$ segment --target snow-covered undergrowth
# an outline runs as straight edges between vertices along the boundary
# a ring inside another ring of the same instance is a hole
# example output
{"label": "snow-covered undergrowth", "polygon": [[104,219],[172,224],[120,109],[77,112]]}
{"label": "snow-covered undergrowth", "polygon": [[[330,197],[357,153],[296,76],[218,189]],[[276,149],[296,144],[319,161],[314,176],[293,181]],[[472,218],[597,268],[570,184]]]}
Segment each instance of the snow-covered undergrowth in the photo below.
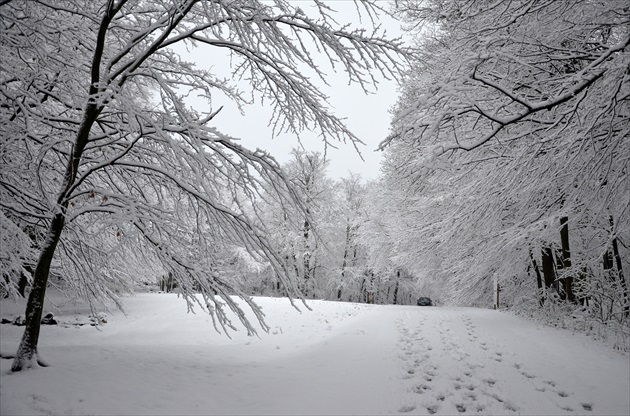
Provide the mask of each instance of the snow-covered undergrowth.
{"label": "snow-covered undergrowth", "polygon": [[[627,357],[584,336],[559,329],[546,327],[499,311],[471,308],[436,308],[309,301],[312,310],[296,311],[285,298],[256,298],[272,330],[257,337],[247,337],[243,330],[231,333],[231,339],[214,331],[210,318],[202,313],[186,314],[186,303],[174,294],[142,294],[124,298],[126,313],[109,312],[106,323],[97,329],[89,326],[43,326],[39,350],[52,367],[10,374],[10,360],[0,360],[0,415],[36,414],[390,414],[629,414],[630,365]],[[0,325],[0,351],[11,353],[16,349],[23,328],[12,325]],[[80,303],[60,306],[56,314],[61,321],[90,313]],[[20,312],[22,305],[6,300],[0,302],[2,316]]]}
{"label": "snow-covered undergrowth", "polygon": [[533,296],[524,296],[520,293],[520,298],[507,306],[507,310],[515,314],[548,326],[556,327],[583,334],[607,345],[613,349],[625,352],[630,352],[630,317],[626,317],[623,313],[622,308],[618,307],[611,312],[610,306],[591,301],[588,305],[575,304],[550,297],[541,307],[538,303],[538,299]]}

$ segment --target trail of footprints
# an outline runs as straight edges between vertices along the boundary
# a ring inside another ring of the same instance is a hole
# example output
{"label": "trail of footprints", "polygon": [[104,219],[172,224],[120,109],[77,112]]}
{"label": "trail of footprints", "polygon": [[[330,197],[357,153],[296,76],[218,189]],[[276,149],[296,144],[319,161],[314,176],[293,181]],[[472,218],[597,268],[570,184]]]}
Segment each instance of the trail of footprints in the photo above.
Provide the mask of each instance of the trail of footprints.
{"label": "trail of footprints", "polygon": [[[422,397],[421,404],[405,404],[398,409],[398,413],[427,413],[431,415],[437,413],[447,401],[461,414],[482,414],[487,407],[478,400],[480,394],[492,398],[507,413],[519,413],[519,408],[499,394],[494,387],[498,381],[492,377],[479,377],[478,370],[484,368],[482,364],[470,362],[468,354],[451,328],[452,320],[443,315],[436,329],[440,335],[441,351],[435,351],[429,340],[425,336],[424,328],[426,317],[422,317],[413,330],[406,326],[403,317],[396,322],[400,333],[399,344],[402,352],[399,357],[404,361],[406,370],[401,379],[412,381],[411,391]],[[464,324],[467,341],[484,351],[488,359],[499,365],[510,367],[504,352],[486,342],[479,341],[476,327],[469,316],[463,314],[460,319]],[[525,379],[535,383],[535,390],[539,392],[553,392],[561,399],[569,398],[572,394],[557,386],[554,381],[541,379],[525,369],[521,363],[513,363],[511,367]],[[431,358],[438,354],[448,354],[462,365],[458,365],[461,375],[453,376],[442,374],[439,368],[431,362]],[[593,402],[580,402],[579,407],[566,404],[557,404],[561,409],[571,413],[584,414],[593,411]],[[444,392],[434,391],[434,381],[439,377],[451,379],[453,391]],[[474,378],[480,385],[475,384]]]}
{"label": "trail of footprints", "polygon": [[[434,385],[437,378],[444,377],[439,368],[431,363],[431,357],[439,353],[449,353],[456,361],[464,361],[470,356],[463,349],[457,337],[448,325],[439,325],[440,342],[444,350],[439,352],[433,350],[429,340],[424,338],[424,319],[417,323],[417,327],[411,332],[400,319],[398,323],[401,336],[399,340],[402,352],[401,357],[406,365],[406,371],[402,378],[413,382],[411,389],[412,392],[422,397],[421,401],[424,411],[417,406],[408,404],[397,409],[401,413],[409,413],[417,411],[424,413],[433,414],[437,413],[442,406],[448,403],[460,413],[464,413],[468,411],[481,412],[486,408],[481,404],[475,403],[477,398],[476,385],[463,379],[472,376],[474,369],[479,366],[468,362],[464,364],[466,368],[461,377],[455,377],[453,386],[454,392],[441,392],[435,390]],[[472,337],[476,334],[467,334]]]}

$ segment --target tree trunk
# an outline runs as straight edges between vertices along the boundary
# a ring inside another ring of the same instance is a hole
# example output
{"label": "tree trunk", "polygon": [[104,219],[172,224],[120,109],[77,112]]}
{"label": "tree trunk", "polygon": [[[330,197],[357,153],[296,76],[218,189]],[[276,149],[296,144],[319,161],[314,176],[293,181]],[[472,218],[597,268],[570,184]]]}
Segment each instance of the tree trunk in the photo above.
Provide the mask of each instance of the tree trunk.
{"label": "tree trunk", "polygon": [[544,279],[545,286],[548,288],[552,287],[555,283],[556,278],[555,273],[553,254],[551,247],[543,247],[542,252],[542,264]]}
{"label": "tree trunk", "polygon": [[18,282],[18,292],[23,298],[27,296],[25,296],[26,290],[27,285],[28,287],[28,280],[25,274],[23,272],[20,274],[20,278]]}
{"label": "tree trunk", "polygon": [[[341,271],[341,282],[345,282],[345,275],[347,264],[349,248],[350,248],[350,240],[351,228],[349,218],[346,229],[346,239],[344,248],[343,261]],[[337,296],[337,300],[341,300],[342,290],[342,284],[339,284]]]}
{"label": "tree trunk", "polygon": [[[25,330],[10,371],[16,372],[34,366],[35,360],[41,365],[46,365],[38,356],[38,343],[41,321],[50,269],[55,252],[65,225],[65,217],[68,205],[67,197],[71,190],[77,175],[82,155],[88,140],[91,128],[98,116],[102,110],[92,101],[99,92],[94,84],[90,88],[90,98],[85,110],[83,119],[77,133],[71,156],[68,162],[64,176],[64,182],[57,199],[54,212],[47,236],[40,253],[35,269],[33,280],[33,285],[30,292],[25,313],[26,317]],[[102,49],[96,48],[94,66],[99,63]]]}
{"label": "tree trunk", "polygon": [[[560,232],[561,236],[562,254],[562,265],[565,270],[570,268],[571,266],[568,225],[568,217],[563,217],[559,220],[562,226]],[[575,296],[573,292],[573,276],[566,276],[563,280],[563,288],[567,299],[571,302],[575,302]]]}
{"label": "tree trunk", "polygon": [[366,296],[364,291],[366,279],[366,277],[364,276],[361,282],[360,288],[359,291],[359,302],[365,302],[366,300]]}
{"label": "tree trunk", "polygon": [[533,269],[535,273],[536,277],[538,292],[539,305],[542,306],[544,305],[543,284],[542,281],[542,277],[540,271],[534,258],[531,249],[529,250],[530,257],[532,264]]}
{"label": "tree trunk", "polygon": [[[624,314],[626,317],[630,316],[630,306],[628,290],[627,284],[623,273],[622,264],[622,260],[619,252],[617,238],[613,237],[612,243],[613,253],[617,268],[617,276],[622,289],[622,293],[624,301]],[[611,215],[609,219],[611,227],[611,232],[614,225],[614,221]]]}
{"label": "tree trunk", "polygon": [[608,250],[607,249],[603,256],[603,269],[605,270],[609,270],[613,269],[613,265],[614,265],[613,261],[613,257],[612,253]]}
{"label": "tree trunk", "polygon": [[393,300],[393,304],[396,305],[398,304],[398,297],[399,285],[399,281],[397,281],[394,289]]}
{"label": "tree trunk", "polygon": [[46,364],[39,358],[37,349],[42,315],[48,278],[53,257],[62,232],[65,224],[65,217],[63,213],[59,213],[54,216],[49,229],[48,237],[43,247],[35,269],[32,287],[29,296],[25,316],[26,321],[23,336],[14,360],[12,364],[11,371],[16,372],[26,368],[34,367],[35,363],[45,366]]}
{"label": "tree trunk", "polygon": [[[310,223],[307,217],[304,221],[303,235],[304,241],[303,267],[303,276],[305,288],[306,292],[308,289],[308,284],[310,277],[311,268],[310,261],[310,255],[311,257],[309,238],[310,227]],[[309,214],[309,210],[307,208],[307,215]],[[309,294],[305,292],[304,295],[306,296]]]}

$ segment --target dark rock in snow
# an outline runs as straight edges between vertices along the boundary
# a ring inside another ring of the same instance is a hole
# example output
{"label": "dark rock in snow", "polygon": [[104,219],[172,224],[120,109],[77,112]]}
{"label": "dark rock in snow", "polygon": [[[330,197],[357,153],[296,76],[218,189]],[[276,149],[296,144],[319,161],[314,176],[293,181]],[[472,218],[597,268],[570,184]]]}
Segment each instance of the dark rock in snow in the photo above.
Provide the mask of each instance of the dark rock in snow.
{"label": "dark rock in snow", "polygon": [[24,317],[20,315],[19,315],[15,317],[12,323],[13,325],[20,326],[24,326],[26,322]]}
{"label": "dark rock in snow", "polygon": [[57,325],[57,322],[54,317],[52,313],[48,313],[45,317],[42,318],[41,323],[41,324],[50,325]]}
{"label": "dark rock in snow", "polygon": [[107,316],[104,312],[100,312],[95,315],[97,316],[91,315],[89,317],[90,322],[91,320],[91,324],[92,326],[101,325],[107,323]]}

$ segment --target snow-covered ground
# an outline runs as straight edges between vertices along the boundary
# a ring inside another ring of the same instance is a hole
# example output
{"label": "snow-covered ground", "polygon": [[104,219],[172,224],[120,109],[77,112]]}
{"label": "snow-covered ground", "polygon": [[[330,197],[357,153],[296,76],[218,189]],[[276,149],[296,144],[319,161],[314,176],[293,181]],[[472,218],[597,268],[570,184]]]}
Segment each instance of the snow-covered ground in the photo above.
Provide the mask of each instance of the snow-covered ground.
{"label": "snow-covered ground", "polygon": [[[11,360],[1,361],[0,415],[29,414],[156,414],[500,414],[556,415],[577,414],[629,415],[630,411],[630,366],[628,358],[580,335],[541,326],[498,311],[467,308],[388,306],[310,301],[311,311],[296,312],[286,299],[258,298],[272,330],[256,339],[237,331],[230,339],[215,332],[209,318],[201,313],[187,315],[185,303],[172,294],[142,294],[126,299],[127,316],[114,312],[100,331],[90,326],[76,327],[43,326],[39,351],[53,366],[14,374],[9,373]],[[15,352],[23,328],[5,324],[0,326],[0,349],[5,353]],[[2,316],[21,312],[21,306],[5,300],[0,303]],[[68,319],[81,308],[65,306],[60,309]]]}

